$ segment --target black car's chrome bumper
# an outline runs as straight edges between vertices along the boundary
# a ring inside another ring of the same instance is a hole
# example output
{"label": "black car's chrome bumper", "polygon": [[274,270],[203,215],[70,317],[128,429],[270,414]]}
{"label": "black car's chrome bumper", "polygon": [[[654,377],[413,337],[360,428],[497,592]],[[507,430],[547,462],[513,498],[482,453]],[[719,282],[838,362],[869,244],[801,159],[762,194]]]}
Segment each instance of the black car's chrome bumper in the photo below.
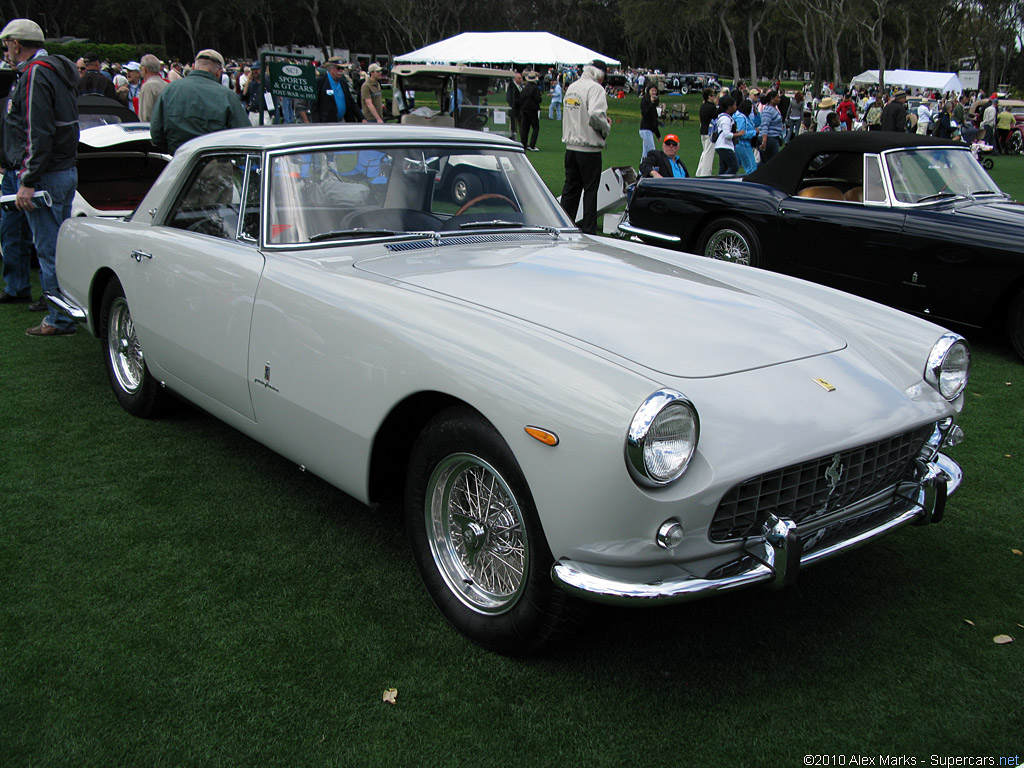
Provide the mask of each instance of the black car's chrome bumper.
{"label": "black car's chrome bumper", "polygon": [[780,587],[794,582],[800,568],[822,561],[863,544],[894,529],[910,523],[922,524],[940,521],[947,497],[958,489],[962,479],[962,471],[954,461],[939,452],[927,465],[921,480],[903,488],[899,495],[907,508],[882,521],[805,552],[800,529],[794,521],[771,517],[759,536],[749,539],[740,561],[745,564],[736,572],[717,578],[700,578],[679,568],[678,575],[645,582],[628,580],[624,575],[629,569],[603,566],[564,559],[553,565],[552,574],[555,583],[567,591],[589,600],[613,603],[655,602],[660,603],[677,603],[756,584],[767,583]]}

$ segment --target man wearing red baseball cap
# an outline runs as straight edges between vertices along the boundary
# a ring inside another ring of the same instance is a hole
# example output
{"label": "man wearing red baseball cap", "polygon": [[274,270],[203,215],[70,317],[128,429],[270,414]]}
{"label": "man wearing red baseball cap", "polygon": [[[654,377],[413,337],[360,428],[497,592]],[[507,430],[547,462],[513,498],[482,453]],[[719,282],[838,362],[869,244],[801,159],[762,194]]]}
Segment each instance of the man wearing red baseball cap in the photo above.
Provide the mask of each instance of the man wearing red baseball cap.
{"label": "man wearing red baseball cap", "polygon": [[641,176],[651,178],[686,178],[690,175],[685,165],[678,156],[679,140],[677,135],[669,134],[664,137],[662,150],[651,150],[640,164]]}

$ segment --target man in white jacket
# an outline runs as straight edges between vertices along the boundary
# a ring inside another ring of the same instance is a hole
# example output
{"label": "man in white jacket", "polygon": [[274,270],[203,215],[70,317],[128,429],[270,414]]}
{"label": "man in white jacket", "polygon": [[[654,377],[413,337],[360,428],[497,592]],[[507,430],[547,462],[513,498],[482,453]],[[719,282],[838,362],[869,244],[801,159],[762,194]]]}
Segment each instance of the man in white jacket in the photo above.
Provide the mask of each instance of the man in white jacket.
{"label": "man in white jacket", "polygon": [[566,146],[564,163],[565,179],[561,199],[562,208],[575,220],[581,196],[583,200],[582,231],[588,234],[597,234],[597,201],[602,165],[602,152],[609,134],[611,122],[607,114],[607,101],[603,83],[607,67],[603,61],[597,60],[584,67],[582,76],[566,89],[563,101],[563,142]]}

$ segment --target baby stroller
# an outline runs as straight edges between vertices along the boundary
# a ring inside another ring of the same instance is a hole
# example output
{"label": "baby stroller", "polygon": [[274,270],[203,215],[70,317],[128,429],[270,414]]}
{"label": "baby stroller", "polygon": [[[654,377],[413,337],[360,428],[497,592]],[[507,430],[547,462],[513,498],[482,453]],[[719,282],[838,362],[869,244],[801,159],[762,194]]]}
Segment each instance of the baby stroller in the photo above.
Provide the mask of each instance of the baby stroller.
{"label": "baby stroller", "polygon": [[975,158],[986,170],[991,170],[994,166],[994,161],[989,155],[994,151],[994,147],[983,140],[978,140],[979,128],[973,126],[965,123],[960,129],[960,135],[964,142],[968,143]]}

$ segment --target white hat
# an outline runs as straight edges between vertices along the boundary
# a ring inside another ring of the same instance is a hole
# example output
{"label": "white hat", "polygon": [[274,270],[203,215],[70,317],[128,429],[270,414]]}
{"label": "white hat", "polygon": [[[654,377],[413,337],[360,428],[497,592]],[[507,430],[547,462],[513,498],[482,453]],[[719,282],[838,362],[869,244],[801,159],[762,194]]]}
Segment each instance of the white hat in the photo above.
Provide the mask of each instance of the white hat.
{"label": "white hat", "polygon": [[30,42],[44,42],[44,36],[41,27],[35,22],[28,19],[14,19],[8,23],[0,33],[0,39],[12,39]]}
{"label": "white hat", "polygon": [[125,66],[125,70],[134,71],[141,71],[141,66],[138,62],[132,61]]}

